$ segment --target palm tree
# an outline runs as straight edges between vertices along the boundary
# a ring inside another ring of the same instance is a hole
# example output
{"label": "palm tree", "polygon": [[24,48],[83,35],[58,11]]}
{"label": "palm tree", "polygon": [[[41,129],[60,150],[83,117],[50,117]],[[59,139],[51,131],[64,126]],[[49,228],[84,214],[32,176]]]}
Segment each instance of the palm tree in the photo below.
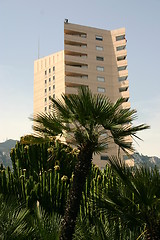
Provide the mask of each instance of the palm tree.
{"label": "palm tree", "polygon": [[139,168],[131,169],[125,166],[121,159],[111,158],[110,161],[111,167],[118,178],[119,186],[116,190],[116,195],[114,189],[107,193],[102,193],[102,200],[101,198],[97,201],[98,205],[98,213],[102,207],[104,213],[108,213],[109,209],[117,216],[121,219],[123,225],[127,227],[137,235],[136,239],[156,240],[160,239],[160,174],[158,168],[151,169],[143,166]]}
{"label": "palm tree", "polygon": [[119,99],[115,103],[111,103],[109,99],[106,96],[98,94],[92,94],[88,87],[79,87],[78,94],[68,95],[62,95],[62,99],[60,100],[51,99],[53,106],[52,113],[41,113],[34,117],[33,120],[35,124],[33,128],[39,135],[45,138],[49,136],[52,137],[57,136],[66,138],[68,143],[75,145],[79,151],[78,158],[74,171],[74,177],[72,187],[70,191],[62,224],[61,235],[61,240],[72,239],[73,234],[78,213],[84,185],[89,172],[90,172],[93,155],[94,153],[98,153],[107,149],[107,143],[112,139],[122,149],[126,151],[128,149],[133,149],[129,142],[125,142],[125,137],[128,136],[136,137],[136,132],[148,128],[148,126],[144,124],[135,127],[131,125],[132,121],[136,116],[136,111],[122,108],[123,99]]}

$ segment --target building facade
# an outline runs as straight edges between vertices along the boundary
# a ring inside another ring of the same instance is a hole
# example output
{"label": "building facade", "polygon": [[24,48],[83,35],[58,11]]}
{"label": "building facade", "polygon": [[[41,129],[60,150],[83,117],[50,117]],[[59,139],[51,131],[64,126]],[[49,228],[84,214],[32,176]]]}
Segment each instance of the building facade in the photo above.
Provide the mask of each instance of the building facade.
{"label": "building facade", "polygon": [[[111,31],[73,24],[66,22],[64,24],[64,50],[34,61],[34,114],[41,112],[50,112],[51,110],[50,97],[56,98],[60,98],[62,93],[69,94],[77,93],[77,88],[81,85],[89,86],[93,93],[98,93],[105,94],[114,103],[118,98],[122,97],[126,100],[122,105],[123,108],[130,108],[129,95],[129,86],[127,64],[127,59],[125,28],[114,30]],[[108,147],[108,152],[94,157],[94,162],[102,168],[106,165],[107,156],[118,154],[118,149],[112,141]],[[124,153],[124,159],[127,159]]]}

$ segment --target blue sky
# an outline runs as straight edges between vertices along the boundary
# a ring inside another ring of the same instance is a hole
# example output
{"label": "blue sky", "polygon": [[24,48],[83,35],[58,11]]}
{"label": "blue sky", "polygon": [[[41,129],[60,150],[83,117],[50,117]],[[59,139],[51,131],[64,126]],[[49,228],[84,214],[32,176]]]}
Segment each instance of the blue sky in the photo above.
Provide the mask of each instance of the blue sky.
{"label": "blue sky", "polygon": [[137,150],[144,155],[155,155],[160,157],[160,149],[159,145],[160,141],[160,68],[159,64],[160,52],[159,42],[160,38],[160,0],[143,0],[139,1],[115,0],[103,0],[99,1],[95,0],[83,0],[79,1],[73,0],[62,1],[46,0],[0,0],[0,100],[0,143],[8,138],[17,139],[21,136],[32,132],[32,122],[28,119],[33,113],[33,64],[38,55],[38,39],[40,43],[40,57],[42,57],[63,49],[63,23],[65,18],[68,18],[70,22],[109,30],[124,27],[126,28],[129,79],[130,83],[130,99],[132,108],[136,108],[138,112],[138,120],[134,123],[148,123],[152,128],[141,133],[138,135],[143,138],[143,142],[140,141],[135,145]]}

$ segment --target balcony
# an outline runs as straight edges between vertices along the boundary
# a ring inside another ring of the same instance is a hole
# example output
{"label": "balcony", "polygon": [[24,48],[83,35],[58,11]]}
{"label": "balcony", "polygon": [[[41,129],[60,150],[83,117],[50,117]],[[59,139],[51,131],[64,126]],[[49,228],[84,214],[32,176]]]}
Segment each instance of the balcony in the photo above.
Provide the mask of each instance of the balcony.
{"label": "balcony", "polygon": [[87,64],[87,56],[85,55],[80,56],[79,54],[79,56],[65,55],[65,61],[66,65],[68,63],[77,63],[81,64],[79,63],[86,64]]}
{"label": "balcony", "polygon": [[82,76],[65,76],[65,82],[67,86],[72,85],[73,87],[74,84],[81,85],[87,85],[87,82],[88,76],[86,75]]}
{"label": "balcony", "polygon": [[128,87],[123,87],[119,88],[119,90],[120,94],[122,92],[126,92],[128,89]]}
{"label": "balcony", "polygon": [[123,82],[127,81],[128,76],[129,75],[125,76],[118,77],[118,81],[121,82]]}
{"label": "balcony", "polygon": [[125,98],[123,99],[128,99],[129,97],[129,91],[123,91],[125,92],[120,92],[120,97]]}
{"label": "balcony", "polygon": [[87,47],[83,47],[78,45],[79,46],[74,45],[70,45],[66,44],[64,46],[65,54],[68,54],[68,52],[75,52],[81,54],[87,54]]}
{"label": "balcony", "polygon": [[87,43],[87,39],[83,37],[82,37],[79,35],[75,35],[65,34],[64,37],[64,43],[67,44],[67,42],[72,42],[86,44]]}
{"label": "balcony", "polygon": [[114,45],[117,47],[126,45],[126,39],[121,39],[123,40],[116,41],[115,40]]}
{"label": "balcony", "polygon": [[120,71],[118,72],[123,71],[127,69],[127,65],[123,66],[124,65],[117,67],[117,70]]}
{"label": "balcony", "polygon": [[129,87],[129,81],[127,80],[122,81],[118,82],[120,83],[119,88],[125,88]]}
{"label": "balcony", "polygon": [[128,64],[127,61],[128,60],[122,60],[119,62],[117,62],[117,67],[126,66]]}
{"label": "balcony", "polygon": [[76,52],[70,51],[66,51],[68,52],[64,55],[69,56],[74,56],[78,57],[87,58],[87,54],[86,53],[84,54]]}
{"label": "balcony", "polygon": [[126,45],[121,45],[116,47],[116,51],[121,51],[126,49]]}
{"label": "balcony", "polygon": [[83,31],[80,30],[82,29],[78,30],[77,26],[70,24],[65,24],[64,27],[64,32],[65,34],[74,35],[81,35],[82,37],[82,34],[84,38],[85,37],[88,35]]}
{"label": "balcony", "polygon": [[65,90],[65,94],[69,95],[72,94],[77,94],[78,92],[78,88],[74,87],[67,87],[66,85]]}
{"label": "balcony", "polygon": [[71,67],[77,68],[88,69],[88,65],[83,63],[79,63],[78,61],[78,63],[72,62],[66,62],[66,64],[64,65],[69,66],[73,66]]}
{"label": "balcony", "polygon": [[120,61],[122,61],[126,59],[126,56],[121,56],[117,57],[117,59],[118,63]]}
{"label": "balcony", "polygon": [[127,50],[125,49],[123,50],[114,52],[116,53],[116,57],[119,58],[117,57],[127,56]]}
{"label": "balcony", "polygon": [[125,34],[120,34],[116,36],[116,41],[119,41],[125,39]]}
{"label": "balcony", "polygon": [[66,75],[77,75],[75,74],[80,75],[87,75],[88,71],[88,68],[78,67],[69,65],[65,65],[65,71]]}
{"label": "balcony", "polygon": [[123,70],[118,72],[119,76],[119,77],[123,77],[124,75],[124,77],[127,76],[128,76],[128,70],[126,69],[127,70]]}
{"label": "balcony", "polygon": [[85,43],[77,42],[69,41],[65,41],[65,45],[70,45],[77,46],[85,48],[87,47],[87,44]]}
{"label": "balcony", "polygon": [[122,108],[125,109],[129,109],[131,107],[131,103],[129,102],[126,102],[122,103]]}

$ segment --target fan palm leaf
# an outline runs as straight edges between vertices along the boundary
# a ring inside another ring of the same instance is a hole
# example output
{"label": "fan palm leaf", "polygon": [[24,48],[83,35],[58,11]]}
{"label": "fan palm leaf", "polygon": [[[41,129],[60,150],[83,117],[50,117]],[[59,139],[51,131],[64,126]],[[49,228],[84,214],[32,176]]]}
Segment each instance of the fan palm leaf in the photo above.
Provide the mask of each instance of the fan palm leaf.
{"label": "fan palm leaf", "polygon": [[0,239],[8,240],[12,240],[21,239],[19,240],[26,239],[30,239],[32,236],[34,232],[34,228],[30,226],[28,219],[29,217],[29,210],[28,210],[17,203],[18,202],[14,199],[6,196],[0,195],[0,203],[1,201],[0,208]]}
{"label": "fan palm leaf", "polygon": [[134,170],[129,168],[125,166],[121,159],[113,157],[109,159],[109,161],[113,170],[121,183],[115,194],[114,195],[114,190],[107,193],[102,193],[102,199],[104,200],[99,199],[99,209],[104,209],[101,211],[108,213],[109,208],[116,216],[120,217],[123,223],[129,228],[133,230],[137,231],[137,237],[143,235],[144,239],[160,239],[160,234],[159,230],[160,226],[160,175],[158,169],[150,169],[146,167],[135,168]]}

